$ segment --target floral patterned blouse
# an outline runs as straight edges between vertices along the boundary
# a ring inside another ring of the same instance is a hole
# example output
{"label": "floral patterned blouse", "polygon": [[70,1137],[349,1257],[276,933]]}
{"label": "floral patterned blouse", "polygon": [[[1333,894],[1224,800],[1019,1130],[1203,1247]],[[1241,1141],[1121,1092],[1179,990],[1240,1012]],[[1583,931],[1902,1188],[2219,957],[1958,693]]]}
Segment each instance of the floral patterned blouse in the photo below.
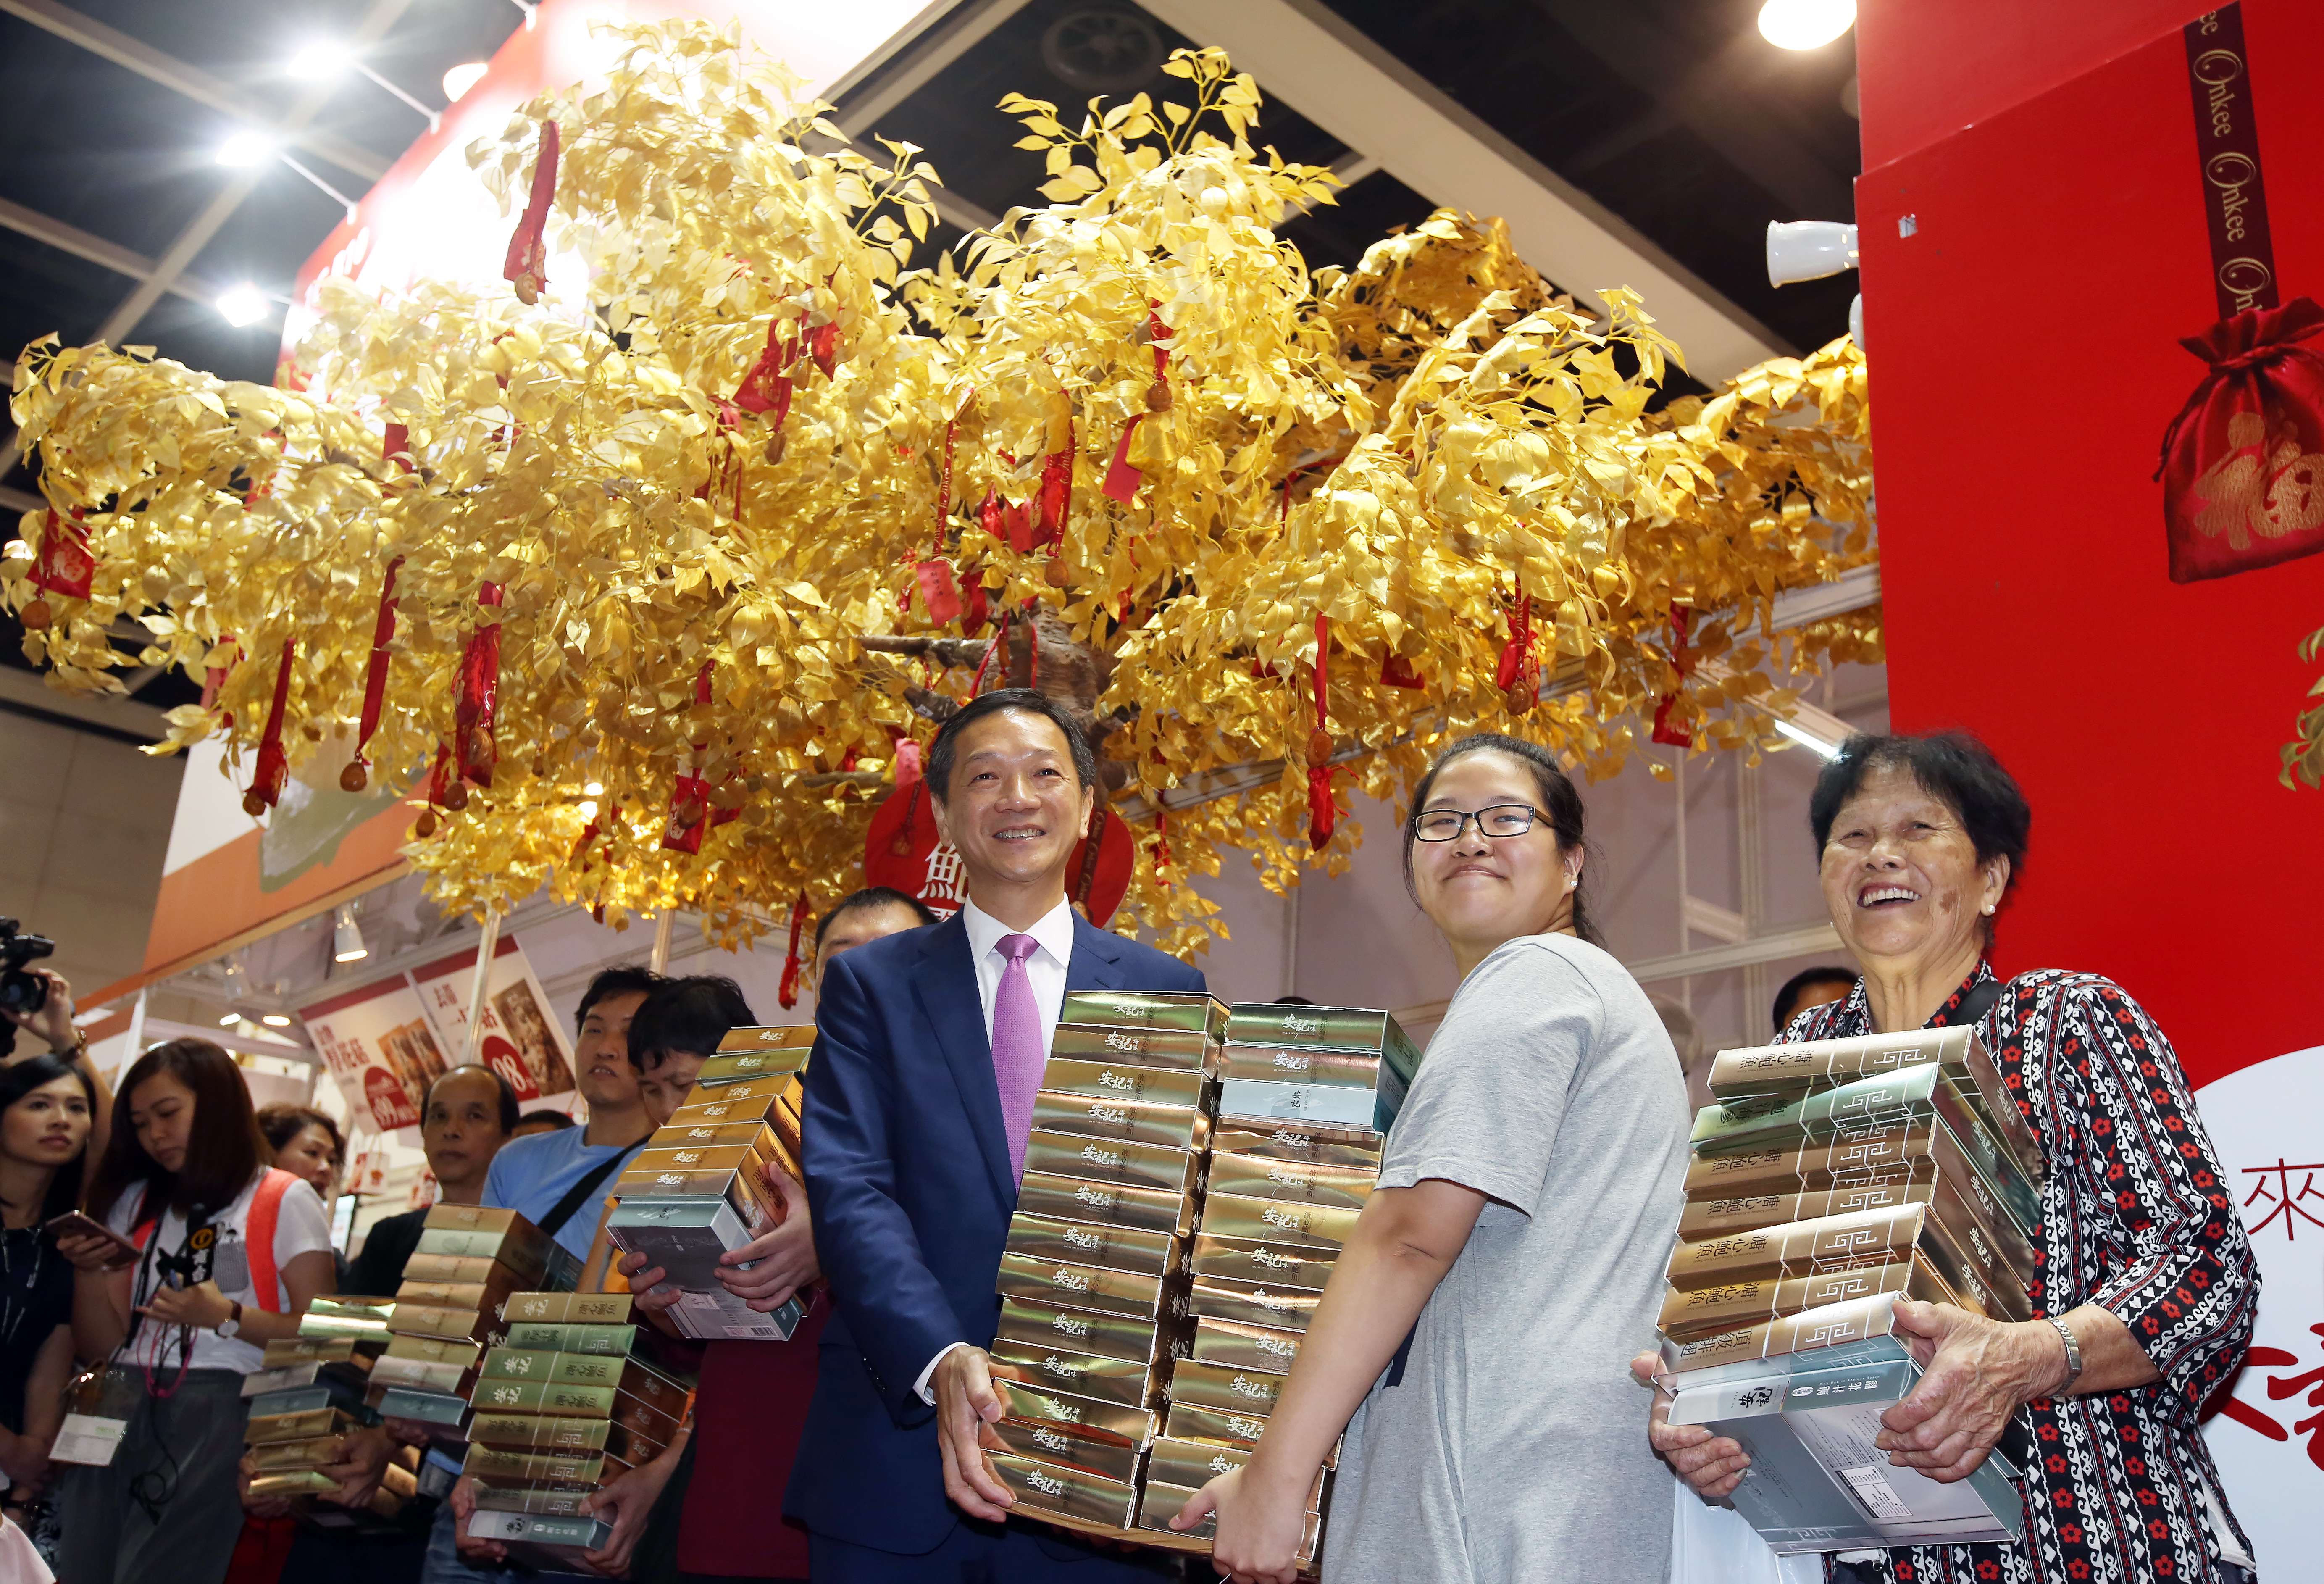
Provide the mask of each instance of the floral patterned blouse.
{"label": "floral patterned blouse", "polygon": [[[2048,1160],[2039,1226],[2032,1229],[2040,1269],[2029,1290],[2037,1314],[2061,1314],[2094,1302],[2121,1319],[2160,1372],[2157,1383],[2121,1391],[2034,1400],[2023,1410],[2037,1460],[2025,1473],[2027,1543],[1899,1548],[1887,1552],[1886,1572],[1901,1584],[2217,1584],[2222,1558],[2207,1511],[2206,1490],[2225,1497],[2197,1423],[2202,1405],[2239,1366],[2254,1327],[2260,1280],[2254,1256],[2172,1045],[2143,1008],[2116,983],[2098,975],[2038,969],[2006,981],[1980,1020],[1982,1036]],[[1874,1033],[1861,981],[1847,999],[1801,1013],[1783,1036],[1791,1042]],[[1929,1024],[1942,1027],[1978,985],[1997,977],[1982,962]],[[2228,1514],[2240,1550],[2249,1543]]]}

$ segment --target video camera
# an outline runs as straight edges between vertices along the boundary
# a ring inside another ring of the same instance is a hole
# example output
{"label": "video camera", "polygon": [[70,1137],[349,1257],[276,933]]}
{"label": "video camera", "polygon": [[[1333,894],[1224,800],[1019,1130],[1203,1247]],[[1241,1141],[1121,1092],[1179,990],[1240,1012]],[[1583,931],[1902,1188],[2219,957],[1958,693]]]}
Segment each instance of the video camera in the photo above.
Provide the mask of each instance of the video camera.
{"label": "video camera", "polygon": [[54,941],[37,935],[19,933],[18,919],[0,916],[0,1009],[24,1016],[37,1011],[45,1004],[49,989],[47,981],[25,971],[26,964],[54,953]]}

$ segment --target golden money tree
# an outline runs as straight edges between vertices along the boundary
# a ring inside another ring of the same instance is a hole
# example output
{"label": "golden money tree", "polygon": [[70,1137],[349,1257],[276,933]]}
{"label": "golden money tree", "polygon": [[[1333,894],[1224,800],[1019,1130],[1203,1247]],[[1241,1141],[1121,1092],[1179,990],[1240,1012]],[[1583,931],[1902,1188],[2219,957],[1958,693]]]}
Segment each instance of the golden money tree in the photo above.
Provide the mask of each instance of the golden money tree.
{"label": "golden money tree", "polygon": [[[1869,556],[1862,363],[1845,344],[1752,371],[1707,399],[1649,410],[1670,348],[1627,292],[1595,322],[1517,259],[1499,225],[1442,213],[1343,270],[1310,271],[1278,229],[1294,208],[1329,200],[1329,176],[1251,145],[1259,94],[1216,51],[1173,58],[1190,105],[1138,99],[1078,118],[1012,96],[1051,200],[908,272],[936,174],[906,144],[876,161],[850,149],[788,76],[700,23],[638,28],[603,91],[544,96],[470,157],[518,216],[506,294],[429,285],[406,296],[327,286],[294,391],[218,381],[137,351],[35,345],[18,364],[14,409],[53,511],[29,516],[0,583],[58,685],[104,689],[123,665],[170,662],[215,683],[204,705],[171,713],[171,747],[222,732],[263,807],[291,762],[334,742],[366,778],[421,800],[410,854],[447,907],[503,908],[544,883],[609,911],[686,905],[730,942],[849,888],[872,805],[912,760],[907,744],[980,684],[1032,681],[1082,710],[1144,824],[1129,913],[1179,951],[1199,947],[1213,912],[1185,879],[1242,850],[1279,889],[1309,863],[1342,864],[1358,832],[1333,833],[1351,786],[1391,797],[1443,733],[1497,725],[1550,741],[1594,769],[1615,765],[1651,722],[1699,745],[1757,746],[1789,672],[1877,652],[1876,614],[1767,640],[1769,602]],[[1190,802],[1188,783],[1250,764],[1274,768],[1236,796]],[[544,281],[549,260],[571,254],[586,281]],[[152,639],[137,654],[115,647],[124,619]]]}

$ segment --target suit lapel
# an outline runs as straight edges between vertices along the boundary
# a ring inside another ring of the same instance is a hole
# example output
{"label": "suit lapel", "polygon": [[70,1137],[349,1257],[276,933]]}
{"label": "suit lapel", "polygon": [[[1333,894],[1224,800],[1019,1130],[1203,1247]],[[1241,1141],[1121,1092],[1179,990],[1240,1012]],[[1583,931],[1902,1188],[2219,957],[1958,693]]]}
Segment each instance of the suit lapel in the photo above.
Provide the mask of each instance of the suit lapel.
{"label": "suit lapel", "polygon": [[1077,913],[1074,914],[1074,944],[1068,964],[1066,985],[1068,991],[1124,989],[1124,975],[1120,965],[1120,940],[1108,932],[1098,929]]}
{"label": "suit lapel", "polygon": [[1013,1203],[1018,1187],[1011,1178],[1005,1130],[989,1038],[985,1031],[980,994],[964,922],[956,915],[931,930],[912,987],[961,1095],[964,1110],[1004,1205]]}

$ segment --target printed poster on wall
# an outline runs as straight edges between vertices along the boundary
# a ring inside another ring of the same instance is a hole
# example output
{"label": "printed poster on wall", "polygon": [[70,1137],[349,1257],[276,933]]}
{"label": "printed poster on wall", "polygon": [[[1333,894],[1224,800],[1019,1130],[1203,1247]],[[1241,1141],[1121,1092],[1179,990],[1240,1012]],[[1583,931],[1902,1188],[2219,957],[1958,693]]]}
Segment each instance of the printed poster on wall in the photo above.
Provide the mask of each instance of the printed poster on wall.
{"label": "printed poster on wall", "polygon": [[300,1009],[300,1016],[314,1046],[321,1053],[352,1113],[383,1133],[419,1125],[426,1087],[446,1069],[447,1058],[423,1008],[420,996],[408,979],[400,976],[335,996]]}
{"label": "printed poster on wall", "polygon": [[[562,1029],[550,1013],[549,999],[516,940],[503,937],[498,944],[486,987],[479,1060],[501,1073],[522,1102],[567,1094],[575,1089],[570,1051]],[[410,976],[440,1045],[456,1059],[467,1047],[467,1012],[473,988],[476,952],[472,947],[413,970]]]}

